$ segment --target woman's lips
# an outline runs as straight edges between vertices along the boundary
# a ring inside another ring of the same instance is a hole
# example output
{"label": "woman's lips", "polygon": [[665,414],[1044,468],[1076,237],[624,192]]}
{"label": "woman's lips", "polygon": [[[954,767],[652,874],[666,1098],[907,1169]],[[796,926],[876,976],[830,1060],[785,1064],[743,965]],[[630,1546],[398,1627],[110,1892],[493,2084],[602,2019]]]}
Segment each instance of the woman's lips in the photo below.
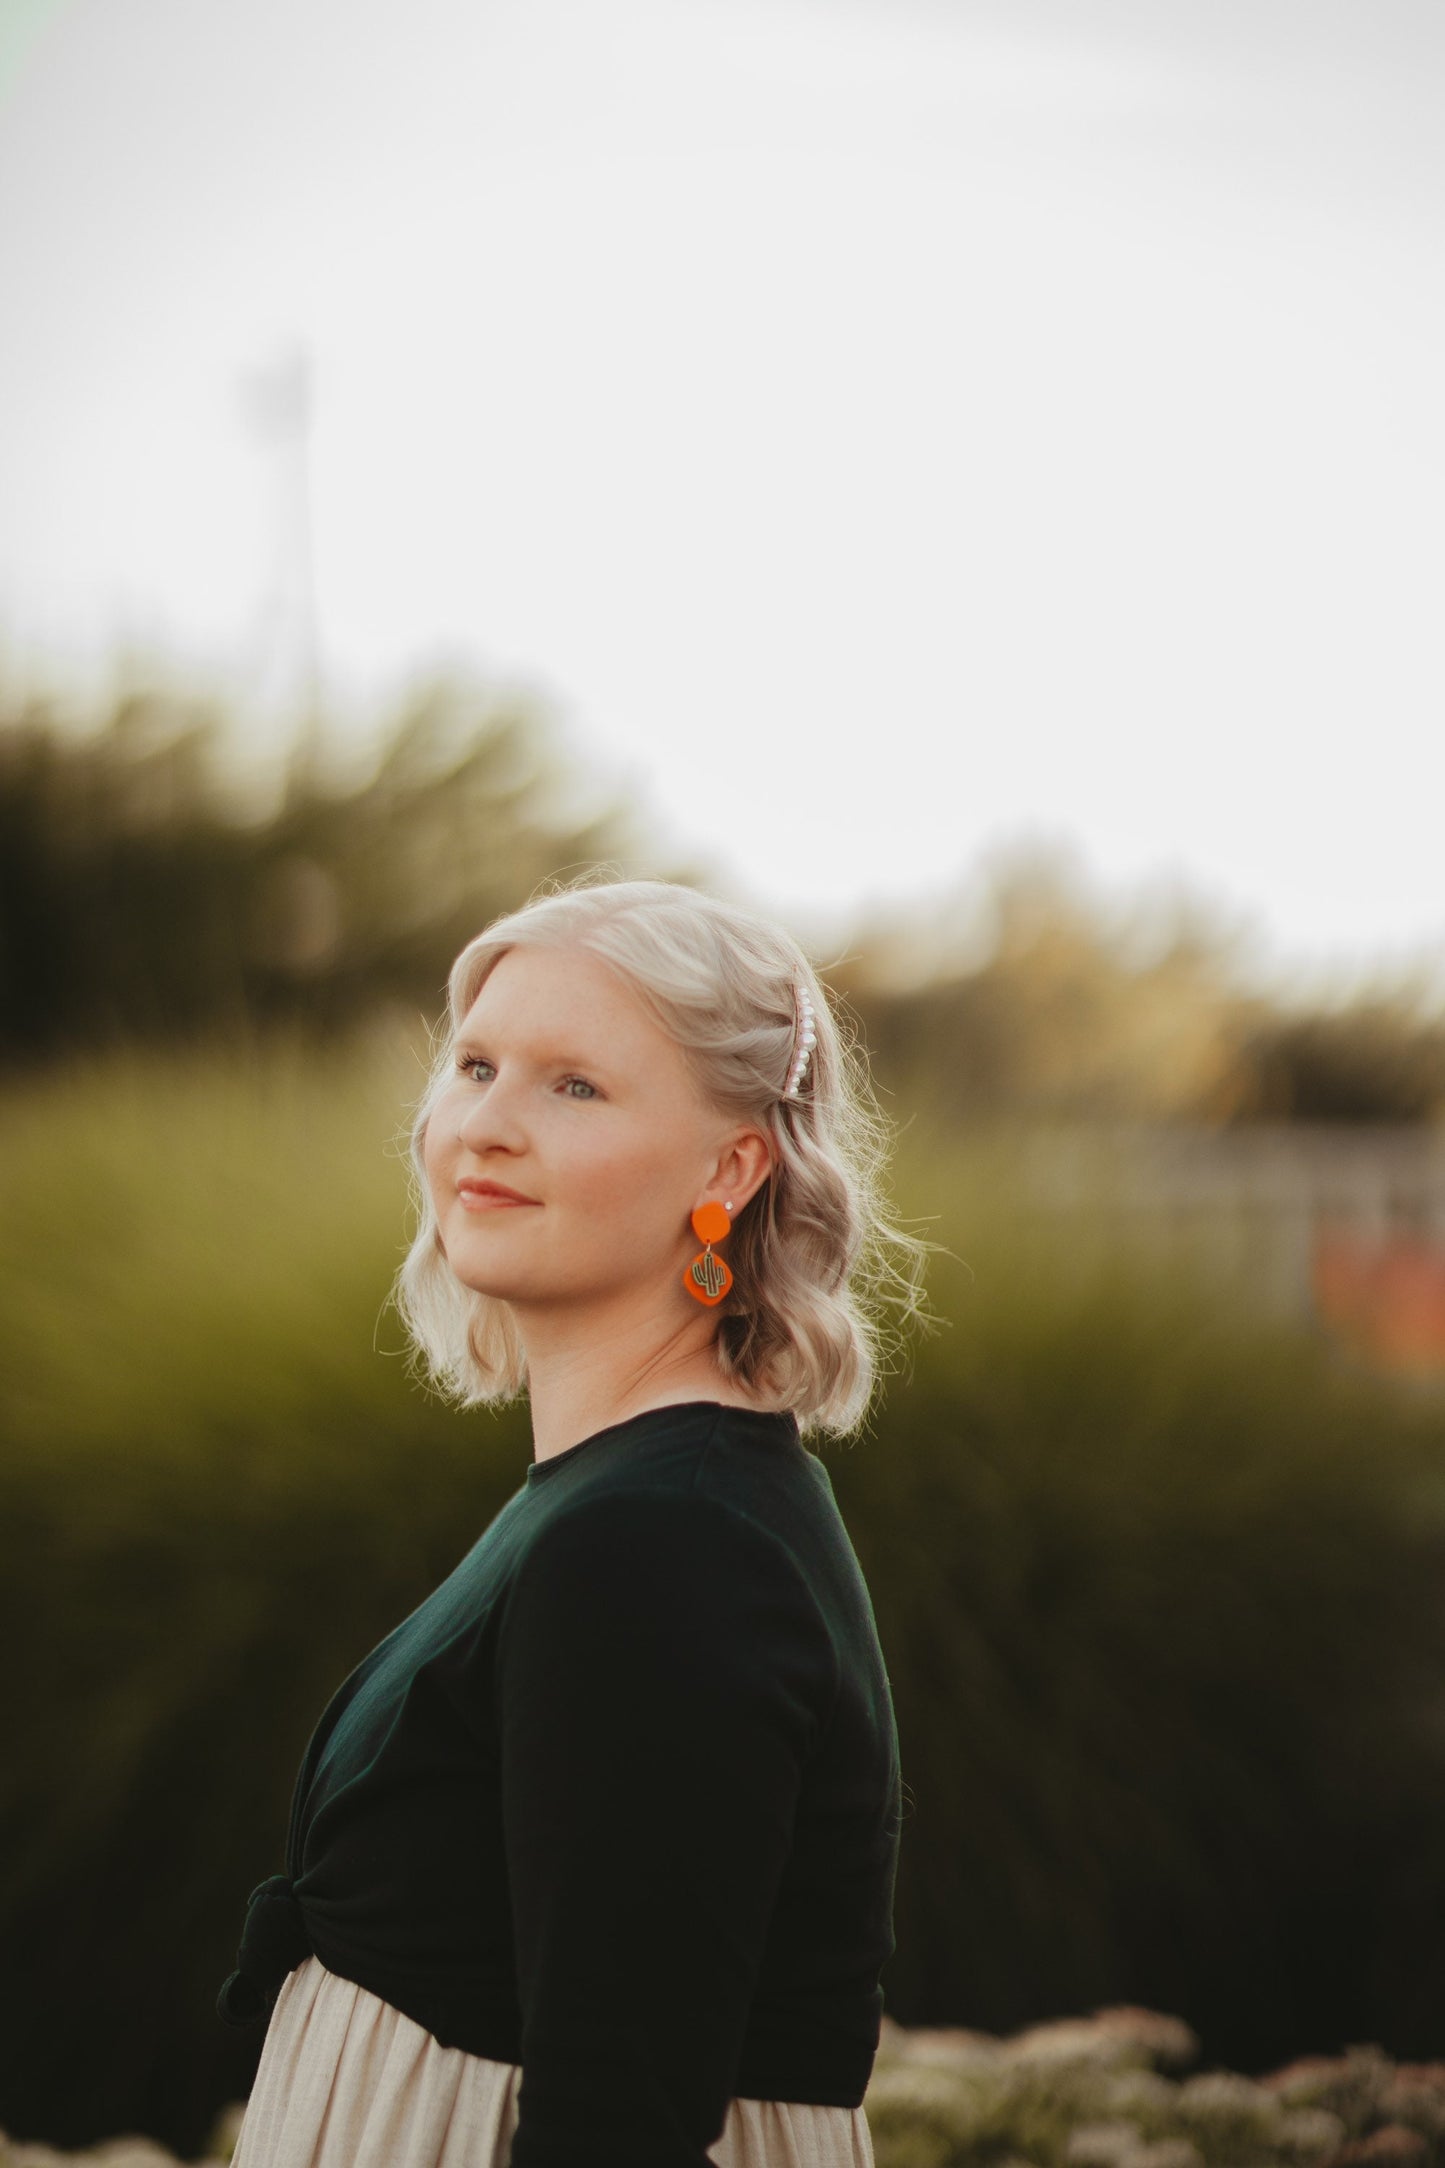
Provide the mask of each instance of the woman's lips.
{"label": "woman's lips", "polygon": [[464,1206],[471,1210],[480,1210],[499,1207],[509,1208],[534,1206],[537,1201],[504,1194],[489,1190],[482,1190],[458,1185],[458,1195]]}

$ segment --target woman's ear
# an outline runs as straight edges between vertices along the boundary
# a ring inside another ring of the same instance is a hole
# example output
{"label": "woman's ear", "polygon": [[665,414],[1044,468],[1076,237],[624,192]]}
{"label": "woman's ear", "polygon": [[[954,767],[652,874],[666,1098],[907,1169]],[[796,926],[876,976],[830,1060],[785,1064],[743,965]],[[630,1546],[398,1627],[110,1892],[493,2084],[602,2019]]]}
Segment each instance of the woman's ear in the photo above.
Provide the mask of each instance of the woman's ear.
{"label": "woman's ear", "polygon": [[718,1179],[724,1184],[723,1196],[732,1198],[735,1218],[774,1171],[772,1146],[762,1131],[753,1128],[739,1134],[721,1166]]}

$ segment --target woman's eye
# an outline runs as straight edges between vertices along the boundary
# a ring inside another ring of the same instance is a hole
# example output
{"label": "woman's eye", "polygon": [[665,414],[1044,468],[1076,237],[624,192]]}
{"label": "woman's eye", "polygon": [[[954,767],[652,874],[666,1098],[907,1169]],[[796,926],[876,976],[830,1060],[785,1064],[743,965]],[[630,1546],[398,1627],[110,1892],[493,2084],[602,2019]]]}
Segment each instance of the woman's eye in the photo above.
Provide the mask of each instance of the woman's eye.
{"label": "woman's eye", "polygon": [[[458,1072],[469,1077],[473,1081],[478,1081],[472,1073],[479,1068],[491,1069],[491,1064],[485,1057],[460,1056],[455,1064]],[[583,1086],[583,1093],[588,1097],[598,1097],[596,1088],[586,1079],[576,1074],[562,1079],[565,1087],[577,1084]],[[579,1096],[568,1089],[565,1096]]]}

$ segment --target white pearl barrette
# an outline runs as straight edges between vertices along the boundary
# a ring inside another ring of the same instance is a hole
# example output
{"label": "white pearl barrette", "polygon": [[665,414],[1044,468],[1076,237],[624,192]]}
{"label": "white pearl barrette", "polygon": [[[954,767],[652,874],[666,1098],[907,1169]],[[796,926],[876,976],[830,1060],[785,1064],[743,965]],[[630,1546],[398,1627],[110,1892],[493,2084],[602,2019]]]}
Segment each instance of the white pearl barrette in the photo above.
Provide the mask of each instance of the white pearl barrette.
{"label": "white pearl barrette", "polygon": [[810,997],[806,989],[798,985],[796,992],[795,1050],[783,1096],[797,1097],[816,1039],[814,1013]]}

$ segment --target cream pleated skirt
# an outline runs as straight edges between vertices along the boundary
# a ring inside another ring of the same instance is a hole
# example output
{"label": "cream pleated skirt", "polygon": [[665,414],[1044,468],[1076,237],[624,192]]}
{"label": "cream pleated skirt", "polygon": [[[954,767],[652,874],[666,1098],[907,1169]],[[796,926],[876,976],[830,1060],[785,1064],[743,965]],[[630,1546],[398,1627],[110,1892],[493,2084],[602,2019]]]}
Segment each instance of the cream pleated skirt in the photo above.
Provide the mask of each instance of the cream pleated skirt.
{"label": "cream pleated skirt", "polygon": [[[313,1954],[289,1973],[278,1992],[232,2159],[232,2168],[508,2168],[522,2066],[483,2058],[438,2043],[426,2029],[361,1986],[327,1971]],[[875,2168],[871,2138],[864,2108],[735,2098],[729,2104],[724,2129],[706,2156],[720,2168]]]}

